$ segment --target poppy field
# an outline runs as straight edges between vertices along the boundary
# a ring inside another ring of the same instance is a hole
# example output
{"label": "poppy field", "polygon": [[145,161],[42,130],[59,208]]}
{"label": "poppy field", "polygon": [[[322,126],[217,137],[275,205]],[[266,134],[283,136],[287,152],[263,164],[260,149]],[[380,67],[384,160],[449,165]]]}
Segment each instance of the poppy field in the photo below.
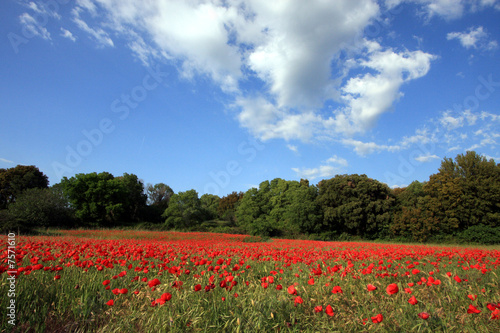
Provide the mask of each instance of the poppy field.
{"label": "poppy field", "polygon": [[[14,249],[8,250],[9,240],[5,235],[0,242],[0,273],[2,277],[0,289],[2,332],[62,332],[85,331],[120,332],[207,332],[362,332],[500,332],[500,251],[496,248],[446,247],[344,242],[329,242],[274,239],[263,242],[245,235],[140,231],[90,230],[61,231],[59,236],[18,236]],[[15,321],[10,321],[8,306],[11,302],[15,302]],[[15,276],[15,284],[9,283],[11,274]],[[15,260],[15,273],[11,265]]]}

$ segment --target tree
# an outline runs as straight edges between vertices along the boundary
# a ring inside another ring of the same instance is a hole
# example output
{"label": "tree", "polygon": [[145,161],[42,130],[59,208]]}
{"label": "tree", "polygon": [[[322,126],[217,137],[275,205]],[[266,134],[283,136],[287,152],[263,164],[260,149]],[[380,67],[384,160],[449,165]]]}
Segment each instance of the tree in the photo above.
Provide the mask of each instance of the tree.
{"label": "tree", "polygon": [[61,186],[68,197],[71,205],[75,210],[75,216],[83,221],[96,222],[103,224],[113,224],[120,221],[132,221],[137,220],[140,209],[145,205],[146,197],[143,193],[143,185],[134,174],[125,174],[121,177],[116,178],[111,174],[107,172],[103,172],[98,174],[96,172],[87,174],[78,174],[70,178],[64,177],[61,182]]}
{"label": "tree", "polygon": [[237,192],[233,191],[233,192],[225,196],[220,199],[219,204],[217,210],[219,218],[229,222],[235,223],[236,219],[235,214],[237,207],[245,194],[242,192]]}
{"label": "tree", "polygon": [[8,213],[15,224],[10,226],[14,229],[18,227],[24,230],[31,230],[35,228],[46,227],[55,227],[68,226],[72,220],[72,211],[69,206],[67,200],[62,196],[60,191],[56,188],[33,188],[25,190],[17,199],[17,201],[8,206]]}
{"label": "tree", "polygon": [[388,233],[389,226],[391,222],[391,212],[395,204],[394,196],[391,190],[387,185],[363,175],[352,174],[354,175],[338,175],[331,179],[327,180],[322,180],[318,185],[319,189],[318,202],[322,208],[324,221],[327,229],[341,233],[345,233],[372,238],[384,236]]}
{"label": "tree", "polygon": [[5,209],[11,203],[15,202],[17,197],[26,189],[37,188],[48,188],[48,177],[41,172],[36,166],[29,166],[17,165],[16,167],[7,169],[0,169],[0,209]]}
{"label": "tree", "polygon": [[146,187],[147,200],[147,204],[151,206],[157,206],[164,211],[168,206],[169,201],[174,192],[169,186],[163,183],[158,183],[154,185],[150,184],[149,183]]}
{"label": "tree", "polygon": [[218,212],[217,210],[219,205],[220,199],[220,197],[216,195],[210,194],[205,194],[200,197],[200,201],[201,207],[204,211],[205,219],[208,220],[212,220],[218,218]]}
{"label": "tree", "polygon": [[165,228],[170,229],[188,229],[199,225],[204,219],[204,214],[198,194],[194,189],[188,191],[176,193],[170,199],[169,205],[162,216],[165,218]]}
{"label": "tree", "polygon": [[444,158],[437,174],[432,175],[429,181],[424,187],[424,191],[429,197],[429,204],[427,208],[439,219],[439,228],[441,232],[446,233],[467,229],[472,226],[481,225],[496,227],[500,226],[500,165],[495,163],[493,159],[489,160],[473,151],[469,151],[465,154],[457,155],[454,162],[451,158]]}

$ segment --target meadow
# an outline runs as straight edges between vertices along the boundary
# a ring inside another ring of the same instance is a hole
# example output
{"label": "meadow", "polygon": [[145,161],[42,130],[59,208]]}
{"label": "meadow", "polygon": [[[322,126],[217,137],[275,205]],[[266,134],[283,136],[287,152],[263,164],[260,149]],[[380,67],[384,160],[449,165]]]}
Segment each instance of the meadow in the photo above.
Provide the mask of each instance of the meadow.
{"label": "meadow", "polygon": [[[244,332],[500,332],[500,251],[498,247],[460,247],[271,239],[266,241],[243,235],[143,231],[93,230],[60,231],[56,236],[3,236],[0,242],[0,270],[1,332],[10,332]],[[15,305],[15,316],[10,315],[9,304]]]}

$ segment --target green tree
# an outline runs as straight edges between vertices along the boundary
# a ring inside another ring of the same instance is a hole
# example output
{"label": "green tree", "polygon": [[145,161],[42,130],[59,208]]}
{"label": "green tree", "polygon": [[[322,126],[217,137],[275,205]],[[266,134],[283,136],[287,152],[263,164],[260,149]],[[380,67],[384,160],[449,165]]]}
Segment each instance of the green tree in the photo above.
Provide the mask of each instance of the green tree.
{"label": "green tree", "polygon": [[60,191],[56,188],[32,188],[26,190],[17,197],[16,201],[9,206],[7,211],[10,216],[10,221],[14,223],[7,227],[14,231],[18,227],[23,230],[31,230],[37,228],[70,226],[72,221],[72,211],[69,206],[67,200],[62,196]]}
{"label": "green tree", "polygon": [[83,221],[94,222],[108,225],[123,221],[135,221],[138,217],[138,213],[145,204],[147,198],[143,193],[143,185],[135,175],[125,174],[121,177],[116,178],[111,174],[107,172],[103,172],[98,174],[96,172],[87,174],[78,174],[70,178],[64,177],[61,182],[61,186],[69,199],[71,205],[75,210],[75,216]]}
{"label": "green tree", "polygon": [[169,201],[174,192],[169,185],[162,183],[158,183],[154,185],[149,183],[146,187],[147,200],[147,204],[151,206],[156,206],[162,209],[162,213],[168,206]]}
{"label": "green tree", "polygon": [[162,216],[165,218],[165,228],[170,229],[188,229],[196,226],[203,222],[205,215],[197,192],[193,189],[188,191],[176,193],[170,199],[169,205]]}
{"label": "green tree", "polygon": [[220,199],[219,204],[217,210],[219,218],[229,222],[236,223],[236,218],[235,214],[237,207],[245,194],[242,192],[237,192],[233,191],[233,192],[225,196]]}
{"label": "green tree", "polygon": [[218,218],[218,208],[220,200],[220,197],[216,195],[210,194],[205,194],[200,197],[200,201],[201,207],[204,210],[205,220],[213,220]]}
{"label": "green tree", "polygon": [[458,154],[454,161],[450,158],[444,158],[437,174],[432,175],[429,181],[424,187],[424,191],[429,197],[429,204],[427,209],[434,214],[439,221],[440,232],[447,233],[466,229],[472,226],[481,225],[496,227],[500,226],[500,165],[495,163],[493,159],[489,160],[473,151],[469,151],[465,154]]}
{"label": "green tree", "polygon": [[35,188],[48,188],[48,177],[41,172],[36,166],[29,166],[17,165],[16,167],[7,169],[0,169],[0,209],[4,209],[7,208],[8,204],[15,202],[17,197],[26,189]]}
{"label": "green tree", "polygon": [[322,208],[324,216],[324,222],[327,229],[341,233],[346,233],[371,238],[382,237],[387,235],[391,221],[391,212],[395,204],[395,199],[392,191],[387,185],[363,175],[352,174],[354,175],[338,175],[331,179],[321,181],[318,185],[319,189],[318,202]]}

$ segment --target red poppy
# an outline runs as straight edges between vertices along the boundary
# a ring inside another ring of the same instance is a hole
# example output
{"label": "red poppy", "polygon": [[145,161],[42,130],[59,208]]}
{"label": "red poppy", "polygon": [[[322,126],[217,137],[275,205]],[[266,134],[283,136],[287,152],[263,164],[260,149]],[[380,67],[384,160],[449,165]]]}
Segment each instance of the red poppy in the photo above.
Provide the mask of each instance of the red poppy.
{"label": "red poppy", "polygon": [[276,290],[282,290],[282,286],[283,285],[279,284],[276,286]]}
{"label": "red poppy", "polygon": [[109,284],[110,282],[110,280],[106,280],[102,282],[102,285],[105,286]]}
{"label": "red poppy", "polygon": [[477,295],[473,295],[469,294],[467,297],[472,300],[473,300],[473,301],[477,299]]}
{"label": "red poppy", "polygon": [[308,281],[309,286],[310,285],[314,285],[315,283],[314,278],[310,278]]}
{"label": "red poppy", "polygon": [[410,303],[412,305],[416,305],[418,302],[416,298],[414,297],[416,296],[412,296],[408,301],[408,303]]}
{"label": "red poppy", "polygon": [[371,291],[369,292],[376,290],[377,288],[377,287],[371,284],[368,284],[367,287],[368,291]]}
{"label": "red poppy", "polygon": [[149,281],[148,284],[149,287],[152,288],[160,284],[160,281],[156,278],[154,279]]}
{"label": "red poppy", "polygon": [[267,289],[268,285],[268,283],[266,282],[262,282],[261,285],[264,289]]}
{"label": "red poppy", "polygon": [[123,289],[119,289],[119,293],[122,294],[127,294],[128,293],[128,289],[124,288]]}
{"label": "red poppy", "polygon": [[425,312],[422,312],[417,315],[422,319],[426,320],[428,319],[430,315],[429,314]]}
{"label": "red poppy", "polygon": [[343,292],[340,286],[334,286],[332,290],[332,293],[336,294],[339,293],[343,293]]}
{"label": "red poppy", "polygon": [[468,309],[467,312],[467,313],[472,314],[470,313],[475,313],[477,314],[481,312],[481,311],[476,308],[476,307],[471,304],[470,304]]}
{"label": "red poppy", "polygon": [[171,294],[167,292],[167,293],[162,294],[160,298],[161,300],[165,301],[165,302],[170,300],[172,297],[172,295]]}
{"label": "red poppy", "polygon": [[320,304],[318,307],[317,305],[314,309],[315,312],[318,313],[323,311],[323,308]]}
{"label": "red poppy", "polygon": [[390,295],[398,293],[399,289],[397,284],[395,283],[391,284],[389,284],[386,289],[387,293]]}
{"label": "red poppy", "polygon": [[294,301],[295,306],[297,306],[297,304],[301,304],[303,303],[303,299],[299,296],[297,296]]}
{"label": "red poppy", "polygon": [[462,281],[462,279],[460,277],[456,276],[455,275],[454,279],[457,283],[461,283]]}
{"label": "red poppy", "polygon": [[202,287],[201,288],[201,284],[197,284],[196,286],[195,284],[194,290],[196,291],[200,291]]}
{"label": "red poppy", "polygon": [[109,300],[106,304],[109,306],[113,306],[114,304],[114,300]]}
{"label": "red poppy", "polygon": [[291,295],[297,295],[297,292],[294,285],[292,285],[287,288],[287,292]]}
{"label": "red poppy", "polygon": [[57,280],[61,278],[61,276],[59,275],[55,275],[54,278],[54,280]]}
{"label": "red poppy", "polygon": [[496,308],[491,314],[491,318],[489,319],[494,319],[499,320],[500,318],[500,309],[498,308]]}
{"label": "red poppy", "polygon": [[120,292],[118,288],[116,288],[112,290],[113,294],[118,295]]}
{"label": "red poppy", "polygon": [[376,316],[372,317],[371,318],[372,322],[375,323],[381,323],[383,321],[383,317],[382,314],[377,314]]}
{"label": "red poppy", "polygon": [[332,309],[331,305],[327,305],[326,310],[325,308],[325,313],[329,316],[331,317],[335,315],[334,311],[333,313],[333,307]]}

